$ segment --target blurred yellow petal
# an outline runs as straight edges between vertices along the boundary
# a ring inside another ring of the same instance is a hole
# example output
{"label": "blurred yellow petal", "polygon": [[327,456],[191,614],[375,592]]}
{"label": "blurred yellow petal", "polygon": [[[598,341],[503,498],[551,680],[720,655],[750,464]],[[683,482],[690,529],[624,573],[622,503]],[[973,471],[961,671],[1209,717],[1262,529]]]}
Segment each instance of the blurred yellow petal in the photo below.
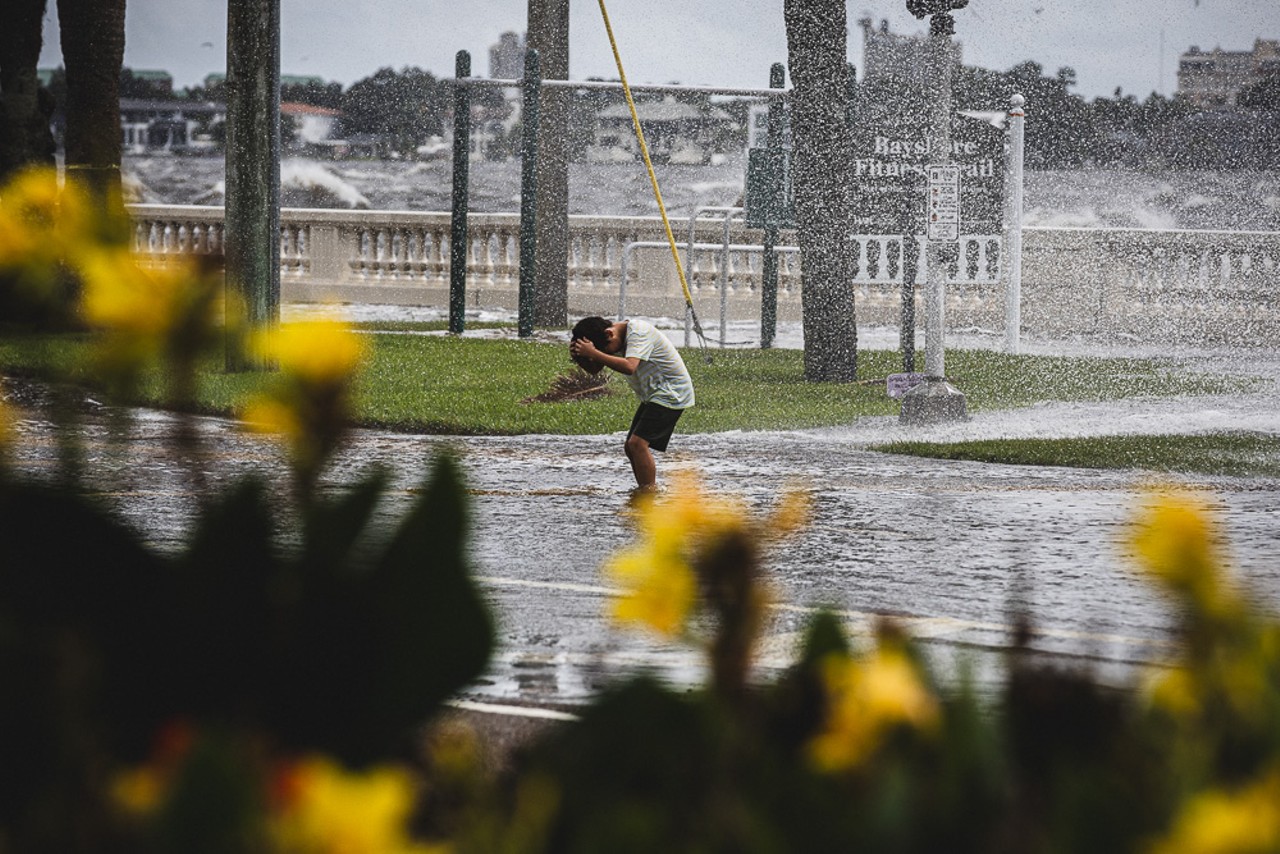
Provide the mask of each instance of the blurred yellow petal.
{"label": "blurred yellow petal", "polygon": [[692,569],[675,554],[638,549],[618,555],[606,565],[605,572],[622,587],[624,591],[614,600],[613,617],[619,623],[635,623],[646,626],[665,636],[672,637],[682,634],[695,600],[696,584]]}
{"label": "blurred yellow petal", "polygon": [[411,840],[407,828],[417,791],[412,776],[402,769],[388,766],[376,767],[364,772],[348,772],[336,763],[324,758],[307,759],[290,770],[289,798],[273,818],[273,834],[281,851],[314,854],[419,854],[432,849]]}
{"label": "blurred yellow petal", "polygon": [[866,662],[862,676],[865,706],[874,720],[887,724],[906,723],[926,730],[936,724],[939,714],[938,702],[926,688],[915,666],[901,651],[881,651]]}
{"label": "blurred yellow petal", "polygon": [[81,268],[84,285],[82,308],[85,319],[91,325],[111,330],[124,329],[158,335],[165,327],[165,309],[170,299],[163,293],[164,281],[139,267],[134,257],[128,251],[97,251],[83,260]]}
{"label": "blurred yellow petal", "polygon": [[922,731],[934,731],[940,718],[939,702],[927,688],[913,664],[901,651],[880,649],[865,661],[835,655],[824,663],[822,673],[828,701],[827,717],[822,730],[808,745],[810,758],[820,771],[835,772],[857,767],[876,751],[887,734],[897,727],[906,725]]}
{"label": "blurred yellow petal", "polygon": [[12,237],[21,240],[29,251],[61,254],[92,245],[92,209],[82,191],[74,185],[61,186],[55,169],[34,167],[21,171],[0,189],[0,226],[10,232],[11,240],[0,240],[0,248],[12,244]]}
{"label": "blurred yellow petal", "polygon": [[157,810],[160,806],[164,797],[167,783],[164,776],[151,767],[147,766],[129,770],[116,775],[111,781],[110,790],[112,800],[126,812],[138,815],[147,815]]}
{"label": "blurred yellow petal", "polygon": [[1199,613],[1219,618],[1244,617],[1246,603],[1230,589],[1216,544],[1217,538],[1206,501],[1190,494],[1173,492],[1156,496],[1150,500],[1132,529],[1131,545],[1142,566],[1171,591],[1182,597]]}
{"label": "blurred yellow petal", "polygon": [[276,434],[282,434],[287,437],[296,437],[304,432],[304,427],[296,411],[291,407],[273,398],[263,396],[252,399],[241,412],[241,419],[248,427],[256,432]]}
{"label": "blurred yellow petal", "polygon": [[1148,688],[1151,703],[1176,717],[1186,719],[1198,715],[1201,711],[1203,690],[1189,670],[1178,668],[1154,676]]}
{"label": "blurred yellow petal", "polygon": [[0,399],[0,452],[7,448],[11,443],[13,439],[13,416],[8,406]]}
{"label": "blurred yellow petal", "polygon": [[[618,621],[644,624],[670,637],[682,633],[697,602],[699,581],[695,567],[702,568],[707,560],[731,535],[754,536],[751,515],[741,498],[709,493],[695,474],[685,471],[674,473],[670,491],[637,504],[634,514],[638,541],[634,547],[615,556],[605,567],[605,573],[626,592],[614,602],[613,617]],[[763,590],[742,590],[733,595],[762,603],[767,598]],[[799,503],[791,503],[787,512],[789,519],[799,514]],[[758,585],[758,580],[745,573],[741,580],[746,585]]]}
{"label": "blurred yellow petal", "polygon": [[1205,503],[1188,494],[1163,494],[1150,501],[1135,529],[1133,541],[1136,552],[1148,570],[1159,577],[1174,581],[1185,579],[1202,570],[1210,561],[1212,553],[1209,521]]}
{"label": "blurred yellow petal", "polygon": [[314,320],[282,324],[279,328],[259,334],[254,340],[254,349],[259,356],[276,362],[281,371],[295,376],[304,381],[319,384],[344,383],[353,375],[364,359],[367,349],[365,340],[344,323],[332,320]]}
{"label": "blurred yellow petal", "polygon": [[773,537],[787,536],[806,527],[811,516],[813,500],[811,494],[807,490],[791,489],[784,494],[767,522],[766,533]]}
{"label": "blurred yellow petal", "polygon": [[1151,848],[1154,854],[1262,854],[1280,849],[1280,774],[1274,772],[1261,781],[1233,792],[1217,790],[1204,793],[1191,799],[1176,818],[1171,832]]}

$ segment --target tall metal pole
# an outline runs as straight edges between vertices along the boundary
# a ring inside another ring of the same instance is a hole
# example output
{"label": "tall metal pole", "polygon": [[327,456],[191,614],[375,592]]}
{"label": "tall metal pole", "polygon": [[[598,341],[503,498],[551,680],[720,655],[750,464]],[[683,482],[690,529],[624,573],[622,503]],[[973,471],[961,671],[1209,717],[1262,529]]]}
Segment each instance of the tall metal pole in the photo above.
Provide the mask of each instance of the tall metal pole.
{"label": "tall metal pole", "polygon": [[902,272],[900,321],[900,347],[903,372],[915,372],[915,291],[918,273],[919,243],[917,237],[919,218],[916,214],[917,201],[914,197],[920,195],[917,191],[920,182],[914,180],[907,174],[902,179],[907,189],[903,194],[902,208],[899,212],[899,230],[902,239],[900,268]]}
{"label": "tall metal pole", "polygon": [[[465,298],[468,246],[469,170],[471,118],[470,114],[471,96],[470,86],[459,82],[454,88],[454,136],[452,158],[452,199],[450,253],[449,332],[460,334],[465,330]],[[456,56],[455,79],[460,81],[471,75],[471,58],[467,51],[461,49]]]}
{"label": "tall metal pole", "polygon": [[[227,74],[227,101],[225,233],[226,277],[229,287],[238,290],[250,329],[273,329],[279,322],[280,278],[280,0],[236,0],[228,3]],[[225,364],[230,371],[270,369],[270,364],[236,348],[228,348]]]}
{"label": "tall metal pole", "polygon": [[[779,234],[779,222],[784,206],[784,106],[780,98],[771,98],[768,105],[767,122],[767,147],[769,185],[763,241],[761,308],[761,349],[770,349],[776,334],[777,312],[778,262],[776,250]],[[782,63],[773,63],[770,72],[770,89],[780,89],[784,87],[785,70]]]}
{"label": "tall metal pole", "polygon": [[1025,116],[1023,108],[1026,99],[1020,94],[1015,94],[1010,98],[1009,123],[1009,143],[1005,187],[1005,204],[1006,298],[1005,302],[1006,352],[1017,354],[1020,350],[1020,306],[1022,242],[1024,130]]}
{"label": "tall metal pole", "polygon": [[934,88],[928,127],[928,143],[931,163],[926,210],[927,268],[925,303],[926,339],[925,380],[903,395],[899,421],[909,424],[925,424],[968,419],[965,395],[945,380],[945,264],[957,254],[961,211],[958,185],[951,162],[951,87],[952,65],[951,37],[954,32],[954,22],[948,10],[966,6],[969,0],[907,0],[908,10],[918,17],[930,14],[930,80]]}
{"label": "tall metal pole", "polygon": [[519,253],[518,320],[518,335],[523,339],[533,334],[537,246],[537,177],[539,102],[541,83],[538,50],[528,49],[525,55],[524,75],[522,86],[522,178]]}
{"label": "tall metal pole", "polygon": [[[934,87],[933,110],[930,116],[928,140],[931,162],[940,166],[951,162],[951,36],[954,31],[954,20],[948,12],[931,15],[929,41],[931,69],[930,78]],[[955,247],[953,242],[930,238],[927,242],[927,274],[924,311],[926,331],[926,374],[935,377],[945,377],[945,265],[949,251]]]}

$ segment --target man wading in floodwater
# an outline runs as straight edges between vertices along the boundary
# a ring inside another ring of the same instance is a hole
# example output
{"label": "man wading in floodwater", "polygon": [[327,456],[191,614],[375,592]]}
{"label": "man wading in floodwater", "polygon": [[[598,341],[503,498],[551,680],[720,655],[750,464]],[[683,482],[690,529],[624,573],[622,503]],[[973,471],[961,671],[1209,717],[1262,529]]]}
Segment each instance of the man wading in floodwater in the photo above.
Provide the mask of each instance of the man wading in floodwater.
{"label": "man wading in floodwater", "polygon": [[635,319],[611,323],[602,317],[595,316],[582,319],[573,327],[569,351],[576,364],[594,375],[606,367],[624,375],[640,401],[625,441],[625,452],[631,464],[637,484],[636,493],[652,492],[656,487],[656,466],[651,451],[665,451],[675,426],[683,411],[695,404],[693,384],[681,356],[673,344],[651,323]]}

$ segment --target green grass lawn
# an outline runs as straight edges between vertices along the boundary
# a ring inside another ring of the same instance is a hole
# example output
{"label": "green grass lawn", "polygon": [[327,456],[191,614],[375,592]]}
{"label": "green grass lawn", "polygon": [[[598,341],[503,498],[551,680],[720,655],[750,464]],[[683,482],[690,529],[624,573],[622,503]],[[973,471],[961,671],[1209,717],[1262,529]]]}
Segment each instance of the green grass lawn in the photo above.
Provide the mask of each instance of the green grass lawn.
{"label": "green grass lawn", "polygon": [[[610,374],[609,385],[613,393],[603,398],[563,403],[522,403],[547,390],[558,375],[572,369],[564,347],[546,342],[370,332],[371,357],[357,384],[355,417],[359,424],[413,431],[466,435],[539,433],[596,434],[626,429],[635,402],[623,378]],[[901,367],[896,351],[860,351],[858,384],[809,383],[802,380],[802,353],[795,350],[710,350],[709,365],[697,349],[683,352],[696,386],[698,404],[680,424],[683,432],[802,428],[846,424],[861,416],[897,414],[899,404],[885,395],[883,378]],[[947,353],[949,379],[965,392],[970,411],[1011,408],[1046,400],[1095,400],[1221,392],[1244,389],[1243,380],[1186,373],[1161,360],[1054,357],[957,350]],[[67,376],[88,384],[91,338],[83,335],[0,337],[0,369],[42,376]],[[265,377],[261,374],[227,374],[212,361],[200,373],[197,407],[202,413],[231,414]],[[136,403],[158,404],[164,401],[163,376],[147,376]]]}
{"label": "green grass lawn", "polygon": [[[443,324],[362,324],[372,344],[371,357],[355,388],[355,418],[359,424],[407,431],[462,435],[543,433],[598,434],[625,430],[634,409],[634,399],[623,378],[609,373],[609,396],[563,403],[522,402],[548,390],[557,376],[572,369],[564,346],[535,341],[406,334],[437,329]],[[794,350],[711,350],[709,365],[699,350],[683,351],[696,387],[698,403],[681,421],[681,432],[809,428],[847,424],[862,416],[896,416],[900,405],[885,394],[883,378],[901,368],[897,352],[864,350],[859,353],[860,382],[849,384],[808,383],[802,380],[802,353]],[[1246,380],[1185,372],[1162,360],[1057,357],[956,350],[947,353],[949,379],[964,391],[970,411],[1012,408],[1046,400],[1097,400],[1241,391],[1249,388]],[[1171,459],[1184,471],[1228,471],[1227,457],[1247,467],[1265,440],[1258,437],[1132,437],[1098,440],[1009,440],[951,445],[885,445],[886,451],[1003,462],[1164,469]],[[38,376],[65,376],[90,385],[88,335],[0,336],[0,370]],[[208,362],[200,373],[196,409],[210,414],[232,414],[269,374],[226,374],[218,363]],[[134,403],[163,404],[166,384],[159,373],[146,377]]]}
{"label": "green grass lawn", "polygon": [[943,443],[901,442],[875,446],[873,450],[933,458],[1030,465],[1142,470],[1173,473],[1191,473],[1280,477],[1280,438],[1246,431],[1191,435],[1135,435],[1061,439],[1011,439]]}

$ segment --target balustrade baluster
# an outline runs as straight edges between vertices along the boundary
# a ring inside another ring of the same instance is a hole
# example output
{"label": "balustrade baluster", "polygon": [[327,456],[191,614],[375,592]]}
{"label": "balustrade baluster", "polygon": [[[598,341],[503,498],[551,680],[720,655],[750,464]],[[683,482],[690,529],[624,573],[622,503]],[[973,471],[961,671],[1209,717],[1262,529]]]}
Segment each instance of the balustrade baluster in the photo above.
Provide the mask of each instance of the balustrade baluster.
{"label": "balustrade baluster", "polygon": [[580,275],[583,286],[593,291],[597,290],[600,284],[599,277],[599,266],[597,262],[599,247],[599,231],[594,229],[579,238],[581,256],[579,260],[581,266]]}
{"label": "balustrade baluster", "polygon": [[407,230],[402,227],[394,229],[393,238],[394,258],[393,265],[394,277],[401,280],[409,278],[410,268],[408,240],[409,236]]}
{"label": "balustrade baluster", "polygon": [[450,278],[450,261],[451,255],[450,236],[446,228],[442,226],[432,231],[431,259],[432,283],[440,285],[448,285]]}
{"label": "balustrade baluster", "polygon": [[509,289],[518,288],[519,271],[518,252],[518,228],[503,225],[498,232],[498,264],[500,272],[500,286]]}
{"label": "balustrade baluster", "polygon": [[369,228],[357,227],[355,231],[353,246],[353,255],[349,262],[351,268],[357,279],[366,279],[370,277],[371,270],[369,262],[369,249],[372,238]]}
{"label": "balustrade baluster", "polygon": [[282,275],[288,276],[294,274],[294,263],[296,255],[296,233],[293,226],[283,222],[280,227],[280,262]]}
{"label": "balustrade baluster", "polygon": [[409,251],[407,263],[408,267],[406,275],[410,279],[416,282],[422,280],[426,264],[425,259],[425,232],[420,228],[414,228],[408,231],[408,247]]}

